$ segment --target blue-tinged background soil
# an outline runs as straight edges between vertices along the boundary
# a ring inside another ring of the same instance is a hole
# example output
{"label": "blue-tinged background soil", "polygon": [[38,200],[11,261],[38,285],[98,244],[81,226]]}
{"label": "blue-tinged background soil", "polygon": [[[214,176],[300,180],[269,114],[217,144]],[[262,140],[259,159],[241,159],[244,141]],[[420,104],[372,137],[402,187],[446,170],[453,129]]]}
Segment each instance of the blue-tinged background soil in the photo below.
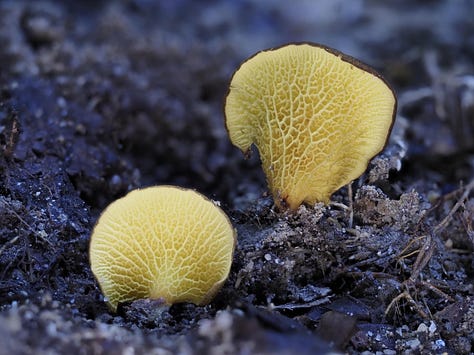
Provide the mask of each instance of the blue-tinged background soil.
{"label": "blue-tinged background soil", "polygon": [[[472,1],[372,1],[368,0],[222,1],[163,1],[141,0],[101,1],[2,1],[0,8],[0,354],[172,354],[311,354],[335,351],[352,354],[438,353],[469,354],[474,352],[474,5]],[[249,161],[230,143],[224,126],[223,103],[231,76],[241,61],[257,51],[295,41],[315,42],[336,48],[373,66],[391,83],[398,95],[398,114],[390,142],[359,180],[334,194],[330,205],[303,206],[295,213],[277,212],[269,195],[256,150]],[[183,303],[165,310],[146,300],[121,305],[116,315],[108,310],[88,264],[88,242],[95,221],[108,204],[131,189],[157,184],[172,184],[196,189],[220,203],[238,231],[238,243],[231,275],[213,302],[205,308]]]}

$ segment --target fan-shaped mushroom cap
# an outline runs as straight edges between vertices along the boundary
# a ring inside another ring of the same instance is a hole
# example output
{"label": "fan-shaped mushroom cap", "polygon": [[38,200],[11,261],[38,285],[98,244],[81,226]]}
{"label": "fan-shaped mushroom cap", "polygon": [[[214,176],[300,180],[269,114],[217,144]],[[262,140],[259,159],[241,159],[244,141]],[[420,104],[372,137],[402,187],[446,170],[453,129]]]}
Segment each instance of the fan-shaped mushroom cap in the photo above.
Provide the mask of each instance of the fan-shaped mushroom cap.
{"label": "fan-shaped mushroom cap", "polygon": [[369,161],[385,147],[395,116],[396,99],[393,91],[378,74],[367,66],[353,58],[331,49],[315,44],[291,44],[278,48],[259,52],[241,65],[232,77],[225,105],[226,126],[232,143],[248,155],[252,144],[257,145],[270,189],[278,206],[296,209],[303,201],[312,204],[319,202],[328,203],[333,192],[360,176],[366,169]]}
{"label": "fan-shaped mushroom cap", "polygon": [[102,214],[93,231],[90,244],[90,256],[91,268],[99,283],[103,293],[112,309],[116,310],[118,303],[144,298],[161,299],[167,304],[182,302],[190,302],[200,305],[208,303],[214,296],[228,277],[232,261],[236,234],[226,214],[211,201],[195,191],[169,186],[157,186],[133,191],[109,205]]}

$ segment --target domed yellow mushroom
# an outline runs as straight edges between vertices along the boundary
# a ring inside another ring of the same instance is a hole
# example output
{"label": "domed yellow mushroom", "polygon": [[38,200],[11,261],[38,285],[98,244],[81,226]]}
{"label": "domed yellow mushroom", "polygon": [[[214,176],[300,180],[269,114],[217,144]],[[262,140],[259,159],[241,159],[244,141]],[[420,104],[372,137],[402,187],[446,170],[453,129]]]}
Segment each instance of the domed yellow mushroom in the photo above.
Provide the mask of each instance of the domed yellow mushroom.
{"label": "domed yellow mushroom", "polygon": [[230,270],[236,238],[235,231],[225,213],[211,201],[195,191],[171,186],[157,186],[133,191],[109,205],[101,215],[92,233],[90,244],[90,261],[92,270],[110,307],[115,311],[119,302],[130,301],[145,298],[160,299],[167,305],[180,302],[190,302],[199,305],[208,304],[227,279]]}
{"label": "domed yellow mushroom", "polygon": [[318,202],[328,203],[333,192],[360,176],[366,169],[369,161],[384,148],[394,120],[396,108],[396,100],[394,92],[381,76],[364,64],[335,50],[317,44],[291,44],[278,48],[260,52],[244,62],[232,77],[225,105],[226,126],[232,143],[248,156],[252,143],[258,148],[265,174],[276,204],[282,208],[296,209],[303,201],[312,205]]}

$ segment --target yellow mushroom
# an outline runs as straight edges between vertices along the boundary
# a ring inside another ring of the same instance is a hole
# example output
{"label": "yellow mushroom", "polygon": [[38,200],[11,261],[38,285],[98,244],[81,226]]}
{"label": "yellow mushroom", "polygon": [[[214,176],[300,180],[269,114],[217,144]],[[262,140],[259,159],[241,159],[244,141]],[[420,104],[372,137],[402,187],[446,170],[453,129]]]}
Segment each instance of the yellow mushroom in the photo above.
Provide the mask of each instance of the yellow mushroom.
{"label": "yellow mushroom", "polygon": [[384,148],[394,120],[396,108],[396,99],[393,91],[383,78],[372,69],[355,59],[330,48],[315,44],[292,44],[258,53],[241,64],[232,77],[225,105],[226,126],[232,143],[248,156],[252,143],[258,148],[268,184],[277,205],[282,208],[296,209],[303,201],[312,205],[318,202],[328,203],[332,193],[361,175],[367,167],[369,161]]}
{"label": "yellow mushroom", "polygon": [[230,270],[236,238],[235,231],[225,213],[211,201],[195,191],[171,186],[158,186],[133,191],[109,205],[101,215],[92,233],[90,244],[90,261],[92,270],[110,307],[115,311],[119,302],[130,301],[145,298],[160,299],[167,305],[180,302],[190,302],[199,305],[208,304],[227,279]]}

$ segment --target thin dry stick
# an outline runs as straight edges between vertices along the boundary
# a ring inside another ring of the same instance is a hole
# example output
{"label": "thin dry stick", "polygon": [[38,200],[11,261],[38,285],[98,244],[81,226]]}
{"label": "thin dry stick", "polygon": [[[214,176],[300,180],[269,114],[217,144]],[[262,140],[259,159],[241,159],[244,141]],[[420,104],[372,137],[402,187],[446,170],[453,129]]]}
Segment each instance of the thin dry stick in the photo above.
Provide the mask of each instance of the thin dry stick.
{"label": "thin dry stick", "polygon": [[428,317],[427,313],[422,309],[412,297],[409,291],[405,290],[393,299],[390,303],[386,309],[385,314],[386,315],[388,314],[391,309],[395,306],[397,306],[399,301],[403,298],[408,301],[408,302],[411,306],[415,308],[422,318],[427,319]]}
{"label": "thin dry stick", "polygon": [[462,196],[461,197],[453,207],[446,217],[434,228],[433,232],[436,234],[440,232],[446,228],[451,220],[455,212],[463,205],[465,201],[468,197],[472,189],[474,189],[474,178],[467,186],[466,184],[465,190]]}
{"label": "thin dry stick", "polygon": [[16,236],[5,243],[0,249],[0,256],[8,246],[15,243],[19,238],[19,235]]}
{"label": "thin dry stick", "polygon": [[336,207],[349,212],[348,228],[352,228],[353,222],[353,217],[354,213],[353,208],[353,197],[352,186],[352,182],[347,185],[346,185],[348,192],[348,200],[349,204],[347,205],[338,202],[330,201],[330,206]]}
{"label": "thin dry stick", "polygon": [[352,182],[347,185],[348,192],[349,208],[349,228],[352,228],[353,224],[353,218],[354,214],[353,207],[353,195],[352,186]]}

